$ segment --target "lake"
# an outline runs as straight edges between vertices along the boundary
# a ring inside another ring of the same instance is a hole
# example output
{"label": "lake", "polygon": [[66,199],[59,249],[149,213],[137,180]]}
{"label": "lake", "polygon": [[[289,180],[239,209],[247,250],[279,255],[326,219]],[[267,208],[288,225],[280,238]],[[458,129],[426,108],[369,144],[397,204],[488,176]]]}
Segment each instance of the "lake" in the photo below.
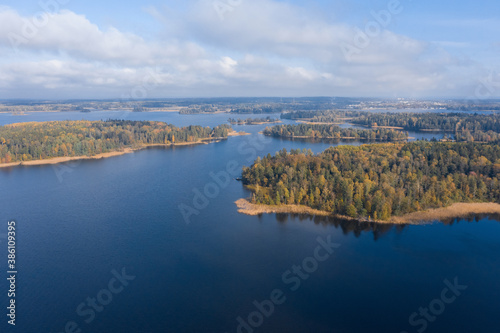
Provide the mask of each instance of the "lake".
{"label": "lake", "polygon": [[[254,159],[283,149],[310,148],[317,154],[333,144],[328,142],[291,141],[265,137],[257,133],[266,126],[232,126],[253,135],[237,137],[209,145],[148,149],[108,159],[83,161],[50,166],[19,167],[0,170],[1,197],[0,206],[0,241],[5,250],[7,221],[16,220],[18,277],[16,290],[17,326],[11,330],[2,314],[1,332],[43,333],[76,332],[102,333],[119,332],[144,333],[177,332],[395,332],[494,332],[499,325],[500,293],[500,222],[493,216],[407,226],[366,224],[282,214],[272,214],[255,217],[238,214],[234,201],[250,195],[230,172],[252,163]],[[120,118],[135,120],[161,120],[178,126],[195,125],[213,126],[227,122],[228,115],[180,115],[176,113],[138,113],[122,112]],[[41,113],[18,116],[0,113],[0,124],[33,121],[119,118],[112,112],[75,113]],[[2,277],[0,304],[6,314],[8,285]]]}

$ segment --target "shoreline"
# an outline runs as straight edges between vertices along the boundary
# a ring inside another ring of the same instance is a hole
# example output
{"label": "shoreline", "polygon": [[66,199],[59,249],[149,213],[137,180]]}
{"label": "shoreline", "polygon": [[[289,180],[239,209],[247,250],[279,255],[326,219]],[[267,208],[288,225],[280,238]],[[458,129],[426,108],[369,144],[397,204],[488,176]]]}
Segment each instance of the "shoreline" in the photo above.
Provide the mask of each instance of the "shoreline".
{"label": "shoreline", "polygon": [[203,144],[208,144],[214,142],[219,142],[220,140],[224,140],[230,137],[250,135],[252,134],[244,132],[239,132],[232,130],[234,131],[229,132],[227,138],[222,137],[218,138],[206,138],[193,142],[188,142],[164,144],[149,144],[138,147],[127,147],[120,150],[99,154],[92,156],[68,156],[26,161],[22,161],[0,164],[0,169],[5,168],[21,166],[51,165],[80,160],[95,160],[122,155],[149,148],[158,147],[166,147],[187,146]]}
{"label": "shoreline", "polygon": [[488,203],[455,203],[447,207],[445,207],[410,213],[402,216],[392,216],[388,221],[380,220],[353,218],[347,216],[336,214],[331,214],[330,212],[318,210],[306,206],[294,205],[280,205],[274,206],[259,204],[253,204],[247,199],[241,199],[235,201],[239,213],[252,216],[263,214],[284,213],[313,215],[320,216],[325,216],[359,222],[365,222],[385,224],[426,224],[430,222],[453,218],[463,218],[471,215],[490,214],[500,214],[500,204],[490,202]]}
{"label": "shoreline", "polygon": [[238,208],[238,212],[247,215],[253,216],[265,213],[269,214],[272,213],[296,213],[314,215],[328,216],[332,215],[329,212],[317,210],[306,206],[294,205],[284,205],[274,206],[259,204],[253,204],[246,199],[242,199],[244,198],[234,201]]}
{"label": "shoreline", "polygon": [[135,149],[130,148],[126,148],[122,151],[117,151],[105,153],[98,154],[93,156],[72,156],[58,157],[47,159],[36,160],[26,161],[7,163],[0,164],[0,169],[3,168],[22,166],[50,165],[73,161],[82,160],[88,160],[92,159],[96,160],[116,156],[120,156],[126,154],[131,153],[135,151]]}
{"label": "shoreline", "polygon": [[241,136],[251,135],[251,133],[243,132],[245,131],[242,131],[238,132],[234,130],[228,133],[228,137]]}
{"label": "shoreline", "polygon": [[[83,112],[80,110],[39,110],[21,111],[25,113],[16,115],[28,115],[32,113],[57,113],[76,112],[85,113],[108,112],[124,112],[122,111],[131,112],[135,112],[130,108],[124,108],[122,109],[114,109],[100,110],[102,109],[95,110],[91,110],[87,112]],[[136,113],[145,112],[159,112],[178,113],[182,110],[187,108],[185,107],[173,108],[168,108],[161,110],[159,110],[156,108],[136,112]],[[0,114],[12,114],[18,111],[0,111]]]}
{"label": "shoreline", "polygon": [[389,220],[398,223],[404,223],[417,224],[422,222],[426,222],[454,218],[464,218],[471,215],[494,214],[500,214],[500,204],[492,202],[479,202],[477,203],[455,203],[449,206],[411,213],[401,216],[394,216]]}
{"label": "shoreline", "polygon": [[299,123],[311,125],[341,125],[346,123],[344,122],[315,122],[304,120],[296,120],[297,123]]}
{"label": "shoreline", "polygon": [[303,136],[279,136],[269,135],[263,132],[259,132],[259,134],[263,134],[263,135],[276,138],[291,139],[316,139],[337,140],[356,140],[362,142],[360,141],[376,142],[378,141],[386,143],[401,142],[407,141],[413,137],[408,137],[404,139],[401,139],[389,141],[385,141],[381,139],[355,138],[357,137],[338,137],[340,138],[332,137],[325,137]]}
{"label": "shoreline", "polygon": [[98,154],[93,156],[68,156],[26,161],[22,161],[7,163],[0,164],[0,169],[5,168],[21,166],[28,166],[51,165],[68,162],[82,160],[95,160],[128,154],[137,151],[150,148],[159,147],[192,146],[190,145],[208,144],[206,141],[214,140],[214,143],[226,138],[210,138],[208,139],[204,139],[194,142],[187,142],[171,144],[151,144],[145,145],[138,147],[126,147],[121,150]]}
{"label": "shoreline", "polygon": [[282,123],[282,121],[277,121],[275,122],[264,122],[252,123],[246,124],[232,123],[230,122],[231,125],[244,126],[262,125],[266,125],[268,124],[270,125],[275,124]]}
{"label": "shoreline", "polygon": [[380,128],[384,129],[393,129],[403,131],[410,131],[418,133],[421,132],[438,132],[451,133],[455,132],[453,130],[435,129],[405,129],[404,127],[384,126],[374,126],[362,124],[359,124],[353,123],[353,125],[358,126],[374,129]]}

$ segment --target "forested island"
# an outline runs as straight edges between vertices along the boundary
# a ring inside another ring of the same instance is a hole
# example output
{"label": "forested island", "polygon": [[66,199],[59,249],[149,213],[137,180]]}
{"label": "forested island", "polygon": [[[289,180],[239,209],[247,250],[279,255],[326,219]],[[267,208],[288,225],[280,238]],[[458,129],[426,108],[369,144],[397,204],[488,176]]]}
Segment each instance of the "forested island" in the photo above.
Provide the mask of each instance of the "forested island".
{"label": "forested island", "polygon": [[179,128],[163,122],[150,121],[107,120],[109,121],[59,121],[22,123],[0,126],[0,164],[57,158],[87,156],[93,156],[122,150],[126,148],[137,149],[154,145],[181,145],[198,143],[209,140],[225,139],[232,130],[229,125],[221,125],[214,128],[195,126]]}
{"label": "forested island", "polygon": [[321,139],[348,140],[386,141],[388,142],[397,141],[403,141],[408,139],[408,135],[406,132],[390,129],[381,129],[371,130],[348,128],[343,128],[334,125],[314,124],[300,124],[298,125],[279,125],[271,127],[268,127],[263,131],[264,135],[276,137],[291,138],[306,138]]}
{"label": "forested island", "polygon": [[269,117],[263,118],[255,118],[239,119],[229,118],[228,121],[231,125],[258,125],[267,124],[278,123],[282,122],[279,119],[273,118]]}
{"label": "forested island", "polygon": [[419,132],[432,131],[447,132],[453,135],[456,141],[468,141],[491,142],[500,140],[500,116],[496,114],[445,113],[427,112],[423,113],[409,112],[399,112],[397,113],[391,112],[345,111],[322,111],[318,112],[306,111],[282,114],[280,118],[301,121],[306,121],[310,124],[335,124],[348,122],[357,125],[378,129],[384,128]]}
{"label": "forested island", "polygon": [[487,142],[498,141],[500,138],[500,116],[493,114],[442,113],[365,113],[356,118],[350,120],[351,123],[375,128],[386,127],[394,127],[410,131],[446,131],[454,134],[457,141],[476,141]]}
{"label": "forested island", "polygon": [[332,123],[345,122],[343,121],[348,120],[370,113],[366,111],[351,111],[329,110],[324,110],[322,111],[303,111],[283,113],[279,116],[283,119],[298,120],[306,120],[310,122],[317,123]]}
{"label": "forested island", "polygon": [[257,114],[276,113],[280,113],[283,111],[283,107],[279,104],[270,104],[266,105],[248,105],[241,106],[234,108],[232,108],[230,112],[232,113],[239,114]]}
{"label": "forested island", "polygon": [[[477,143],[435,142],[419,141],[410,143],[384,144],[373,144],[358,146],[346,146],[332,147],[320,154],[314,156],[311,151],[293,150],[289,153],[284,149],[273,156],[269,155],[262,159],[258,158],[251,167],[244,168],[242,173],[243,183],[253,191],[251,203],[265,206],[243,207],[245,203],[241,203],[242,212],[266,212],[266,208],[283,207],[285,212],[290,207],[306,207],[329,215],[344,216],[363,221],[387,221],[403,215],[435,208],[446,207],[455,203],[466,203],[466,207],[454,206],[455,213],[465,211],[494,213],[490,210],[498,211],[498,205],[475,205],[472,203],[500,203],[500,145],[489,143]],[[483,210],[474,211],[475,207]]]}

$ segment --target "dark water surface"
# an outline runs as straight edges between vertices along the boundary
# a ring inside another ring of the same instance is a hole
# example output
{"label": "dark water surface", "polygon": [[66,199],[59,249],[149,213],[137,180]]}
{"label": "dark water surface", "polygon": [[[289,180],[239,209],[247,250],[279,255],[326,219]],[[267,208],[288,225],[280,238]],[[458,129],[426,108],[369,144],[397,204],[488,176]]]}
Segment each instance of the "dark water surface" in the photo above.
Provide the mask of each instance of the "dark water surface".
{"label": "dark water surface", "polygon": [[[32,333],[76,331],[95,333],[124,332],[139,333],[182,332],[418,332],[497,332],[499,327],[500,293],[500,222],[488,217],[416,226],[371,225],[280,214],[255,217],[238,214],[233,201],[249,195],[240,182],[225,177],[227,170],[251,164],[254,158],[286,148],[311,148],[315,153],[325,150],[331,143],[269,139],[257,134],[265,126],[233,126],[238,130],[252,132],[252,136],[234,137],[216,144],[145,150],[113,158],[49,166],[21,167],[0,170],[0,234],[6,233],[7,221],[14,219],[17,223],[18,242],[17,323],[15,328],[8,327],[3,312],[0,332]],[[159,113],[155,114],[128,114],[128,119],[163,120],[179,126],[197,124],[213,126],[225,122],[227,115],[193,116]],[[6,310],[5,256],[3,260],[0,307]],[[23,121],[58,119],[56,114],[18,117]],[[211,197],[193,204],[197,193],[207,189]],[[185,220],[179,205],[197,211]],[[70,119],[98,117],[98,113],[78,114]],[[135,278],[121,282],[114,277],[123,273]],[[11,115],[0,115],[0,123],[9,123]],[[98,299],[94,309],[89,305],[93,297]],[[0,238],[4,254],[7,242]],[[280,304],[270,305],[269,298]],[[414,312],[412,324],[408,321]]]}

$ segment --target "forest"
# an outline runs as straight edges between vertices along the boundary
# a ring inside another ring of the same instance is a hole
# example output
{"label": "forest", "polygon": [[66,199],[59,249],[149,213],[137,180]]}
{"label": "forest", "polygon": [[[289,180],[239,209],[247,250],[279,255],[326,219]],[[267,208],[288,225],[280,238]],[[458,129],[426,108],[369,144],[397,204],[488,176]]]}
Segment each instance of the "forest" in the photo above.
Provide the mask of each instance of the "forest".
{"label": "forest", "polygon": [[362,116],[370,113],[366,111],[351,111],[329,110],[317,111],[313,111],[303,111],[283,113],[281,115],[281,119],[300,120],[307,120],[313,122],[330,122],[328,123],[344,122],[344,120]]}
{"label": "forest", "polygon": [[500,145],[491,143],[455,142],[438,142],[419,141],[410,143],[392,143],[331,147],[319,155],[313,155],[311,151],[292,150],[288,153],[285,148],[274,156],[269,154],[262,159],[258,158],[251,167],[245,167],[242,174],[243,182],[253,191],[252,198],[253,203],[272,205],[291,204],[303,205],[335,214],[368,220],[387,220],[393,215],[398,216],[431,208],[439,208],[458,202],[500,202]]}
{"label": "forest", "polygon": [[500,134],[500,116],[493,114],[448,113],[366,113],[350,121],[355,124],[370,126],[389,126],[400,127],[406,130],[416,131],[429,130],[436,130],[452,132],[466,132],[464,131],[474,132],[481,131],[485,132],[492,131]]}
{"label": "forest", "polygon": [[132,147],[136,148],[154,144],[172,144],[196,142],[209,139],[227,138],[228,134],[231,129],[229,125],[223,125],[213,128],[197,126],[191,126],[180,128],[162,122],[148,121],[106,120],[108,121],[62,121],[22,123],[0,126],[0,162],[5,163],[53,158],[53,157],[92,156],[99,154],[118,150],[127,147]]}
{"label": "forest", "polygon": [[389,129],[381,129],[371,130],[365,129],[343,128],[334,125],[314,124],[299,124],[297,125],[279,125],[271,127],[266,127],[263,133],[268,136],[291,138],[325,138],[341,140],[342,139],[362,140],[377,141],[402,141],[408,139],[408,135],[406,132]]}
{"label": "forest", "polygon": [[258,125],[268,123],[275,123],[280,122],[280,120],[275,118],[272,118],[268,116],[269,117],[261,118],[255,118],[239,119],[229,118],[228,121],[231,125]]}
{"label": "forest", "polygon": [[389,112],[381,113],[362,111],[326,111],[316,112],[305,111],[282,114],[281,118],[287,119],[302,120],[306,119],[310,122],[327,123],[343,123],[348,122],[354,124],[373,128],[388,127],[396,127],[402,130],[411,131],[437,131],[448,132],[454,136],[455,140],[460,141],[468,141],[491,142],[500,140],[500,116],[496,114],[446,113],[425,112],[427,113],[407,112],[403,112],[393,113]]}
{"label": "forest", "polygon": [[283,107],[280,105],[253,105],[249,106],[242,106],[236,107],[231,109],[230,113],[241,114],[258,114],[275,113],[279,113],[283,111]]}
{"label": "forest", "polygon": [[468,141],[491,142],[500,140],[500,117],[495,114],[479,114],[457,113],[369,113],[349,121],[352,123],[375,128],[381,126],[387,126],[400,127],[405,130],[416,131],[444,131],[453,133],[457,141]]}

